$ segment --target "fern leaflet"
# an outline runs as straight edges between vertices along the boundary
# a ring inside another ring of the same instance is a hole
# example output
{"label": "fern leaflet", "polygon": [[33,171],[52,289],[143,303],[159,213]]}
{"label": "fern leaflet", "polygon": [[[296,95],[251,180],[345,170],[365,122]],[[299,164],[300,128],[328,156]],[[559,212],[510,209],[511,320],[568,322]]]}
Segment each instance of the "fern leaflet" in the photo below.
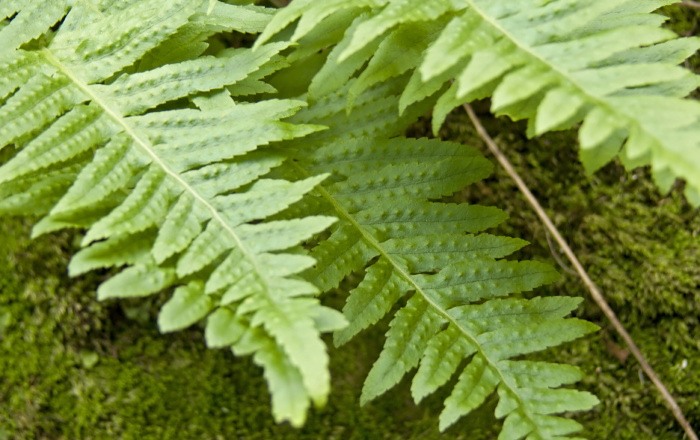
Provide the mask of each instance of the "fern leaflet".
{"label": "fern leaflet", "polygon": [[161,310],[157,321],[162,332],[178,330],[206,318],[206,340],[210,347],[231,346],[236,355],[253,354],[255,362],[263,367],[271,390],[275,418],[302,425],[310,401],[322,406],[329,392],[328,358],[320,334],[344,326],[341,314],[318,304],[316,287],[297,276],[315,261],[293,248],[335,221],[329,216],[309,216],[281,221],[265,221],[295,202],[324,179],[323,175],[295,182],[266,177],[285,157],[265,144],[300,137],[318,130],[318,126],[282,122],[305,103],[291,100],[236,102],[230,97],[272,90],[260,80],[284,65],[278,53],[287,46],[282,43],[267,45],[256,51],[229,48],[213,56],[203,56],[209,36],[224,29],[257,32],[271,17],[265,8],[202,1],[176,0],[162,4],[148,0],[112,1],[2,1],[1,14],[10,19],[0,34],[0,144],[12,157],[0,167],[0,212],[12,214],[34,213],[44,216],[34,228],[34,236],[65,227],[87,228],[82,249],[69,264],[73,276],[100,267],[126,267],[98,288],[99,299],[144,296],[173,286],[175,292]]}
{"label": "fern leaflet", "polygon": [[[349,96],[349,107],[357,95],[376,83],[412,71],[400,103],[401,109],[430,95],[440,96],[433,115],[433,127],[436,133],[449,111],[465,102],[492,97],[492,111],[517,119],[528,118],[528,135],[533,136],[549,131],[570,128],[583,121],[579,134],[581,159],[587,171],[592,173],[618,155],[628,169],[650,164],[658,187],[666,193],[677,177],[687,180],[685,195],[695,205],[700,204],[700,162],[685,159],[697,156],[700,146],[700,103],[681,99],[700,85],[698,77],[677,65],[700,48],[700,38],[677,38],[674,33],[659,27],[665,18],[650,13],[674,0],[600,0],[581,2],[565,0],[512,2],[485,0],[367,0],[320,2],[297,0],[274,18],[259,40],[258,45],[299,18],[291,40],[298,41],[323,18],[339,14],[353,14],[357,17],[330,55],[316,83],[321,83],[335,71],[347,79],[359,72],[356,84]],[[454,84],[444,87],[453,78]]]}
{"label": "fern leaflet", "polygon": [[[318,262],[304,274],[323,291],[336,287],[348,274],[365,273],[358,285],[351,292],[343,311],[350,325],[334,333],[338,346],[387,315],[397,303],[404,304],[392,318],[384,349],[367,377],[360,400],[365,404],[395,385],[410,370],[419,367],[411,386],[416,403],[442,386],[456,373],[460,376],[439,420],[443,430],[480,405],[495,391],[501,399],[495,415],[505,420],[500,439],[555,439],[580,429],[580,424],[551,414],[591,408],[598,401],[589,393],[556,388],[580,379],[577,367],[512,359],[562,343],[594,331],[596,327],[582,320],[564,318],[578,305],[581,299],[561,297],[522,299],[517,294],[558,279],[557,271],[545,264],[532,261],[515,262],[500,259],[526,244],[523,240],[478,233],[503,221],[507,215],[495,208],[435,201],[489,175],[492,165],[475,149],[452,143],[423,139],[392,138],[398,125],[380,123],[371,138],[362,132],[366,120],[381,121],[386,113],[392,114],[398,101],[388,84],[363,95],[351,113],[345,114],[344,103],[353,85],[352,81],[332,100],[327,98],[296,114],[293,119],[299,123],[324,123],[336,129],[311,135],[302,143],[292,141],[298,153],[288,172],[302,178],[328,172],[332,176],[287,212],[294,217],[297,212],[331,213],[339,218],[328,239],[320,242],[310,253]],[[386,102],[378,112],[375,102]]]}

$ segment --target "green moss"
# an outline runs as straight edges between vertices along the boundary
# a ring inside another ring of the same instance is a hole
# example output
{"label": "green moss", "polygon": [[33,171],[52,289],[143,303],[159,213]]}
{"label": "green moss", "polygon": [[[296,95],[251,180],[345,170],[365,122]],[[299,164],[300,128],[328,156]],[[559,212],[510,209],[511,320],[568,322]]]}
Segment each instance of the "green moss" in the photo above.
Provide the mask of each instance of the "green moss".
{"label": "green moss", "polygon": [[[154,311],[163,299],[98,303],[95,299],[94,290],[101,276],[72,279],[65,277],[67,257],[74,252],[70,233],[28,241],[28,227],[19,220],[5,220],[0,229],[7,239],[0,246],[0,315],[10,317],[0,336],[0,438],[25,439],[242,439],[249,440],[278,439],[438,439],[436,417],[440,402],[434,400],[419,408],[412,404],[406,386],[363,409],[358,404],[362,382],[382,344],[381,327],[370,331],[367,337],[332,352],[333,390],[328,407],[313,412],[306,426],[300,430],[274,423],[270,414],[269,397],[260,369],[247,358],[237,359],[230,352],[205,350],[201,329],[195,328],[169,335],[161,335],[156,331]],[[467,438],[457,433],[442,438]]]}
{"label": "green moss", "polygon": [[[153,312],[163,299],[98,303],[93,292],[104,273],[68,280],[64,265],[75,250],[72,235],[64,233],[30,242],[25,220],[3,219],[0,250],[0,439],[297,439],[494,439],[493,401],[439,436],[436,420],[447,391],[443,389],[416,408],[409,396],[408,381],[361,410],[358,404],[362,381],[382,346],[385,322],[339,350],[332,350],[333,393],[326,408],[313,412],[302,430],[272,423],[269,398],[260,370],[248,358],[236,359],[229,352],[206,350],[198,327],[170,335],[157,334]],[[700,426],[700,324],[700,271],[698,267],[700,218],[684,203],[677,190],[667,196],[659,195],[645,170],[630,175],[613,163],[591,178],[585,176],[576,156],[575,136],[567,131],[525,141],[522,125],[485,116],[485,122],[566,237],[623,322],[670,389],[694,426]],[[602,402],[594,411],[573,416],[585,424],[585,436],[592,439],[682,439],[682,432],[633,358],[629,358],[608,323],[589,298],[576,314],[599,324],[603,330],[580,341],[540,354],[540,358],[577,364],[587,372],[580,386],[599,396]],[[463,198],[504,208],[513,217],[496,232],[529,239],[532,243],[517,256],[555,262],[542,226],[504,172],[497,168],[495,176],[465,191]],[[455,111],[441,135],[468,144],[479,144],[466,117]],[[589,297],[577,278],[566,275],[555,285],[536,293]],[[675,7],[667,10],[677,31],[697,29],[697,12]],[[428,121],[413,127],[412,135],[427,135]]]}
{"label": "green moss", "polygon": [[[696,36],[699,34],[698,30],[700,27],[700,10],[696,8],[688,6],[683,6],[679,4],[672,5],[663,8],[659,11],[670,18],[666,25],[680,35],[685,36]],[[700,71],[700,53],[698,51],[683,64],[688,68],[696,72]],[[700,90],[696,89],[692,96],[697,99],[700,98]]]}
{"label": "green moss", "polygon": [[[1,284],[0,315],[9,317],[0,342],[0,370],[5,378],[0,384],[0,425],[8,438],[27,439],[43,438],[204,439],[230,438],[253,439],[407,439],[468,438],[473,440],[494,438],[489,407],[459,423],[440,438],[436,423],[445,391],[417,407],[411,402],[407,382],[362,410],[357,404],[362,381],[382,345],[381,326],[332,354],[333,392],[327,408],[314,412],[302,431],[275,425],[270,416],[268,394],[259,369],[246,358],[237,360],[229,352],[205,350],[200,328],[162,336],[155,329],[153,311],[161,300],[99,303],[93,298],[99,275],[71,280],[64,276],[67,258],[74,251],[69,233],[29,242],[27,227],[16,220],[4,223],[0,262]],[[676,192],[665,198],[658,194],[645,171],[629,176],[617,165],[610,165],[589,180],[577,162],[572,133],[553,134],[531,142],[523,139],[518,125],[489,118],[488,125],[506,147],[506,151],[555,220],[642,349],[677,398],[692,423],[700,425],[700,367],[697,352],[700,274],[697,267],[699,219]],[[574,363],[588,373],[581,386],[599,396],[603,403],[592,412],[575,416],[585,424],[588,438],[638,439],[643,432],[646,438],[681,438],[681,431],[632,357],[621,361],[625,354],[611,328],[589,299],[577,314],[602,326],[602,331],[574,344],[542,354],[542,358]],[[494,177],[466,191],[465,198],[503,207],[513,216],[498,232],[529,239],[533,243],[518,256],[555,262],[541,226],[505,174],[498,169]],[[465,118],[456,113],[443,133],[466,143],[477,143]],[[567,275],[557,284],[536,294],[564,294],[588,297],[577,279]]]}
{"label": "green moss", "polygon": [[[561,231],[634,339],[675,397],[693,426],[700,426],[700,359],[698,355],[700,327],[700,270],[697,263],[700,252],[700,216],[682,199],[680,187],[665,196],[658,193],[648,170],[642,169],[629,174],[617,163],[610,164],[593,176],[586,176],[577,158],[576,135],[572,132],[550,134],[534,140],[524,139],[524,126],[502,119],[495,119],[487,114],[485,103],[481,103],[483,122]],[[577,296],[587,298],[576,315],[601,325],[602,331],[580,341],[540,354],[539,358],[576,364],[588,373],[580,386],[597,395],[603,403],[593,411],[575,417],[585,424],[586,438],[636,439],[640,438],[665,439],[683,438],[682,431],[635,360],[624,347],[577,277],[562,268],[563,278],[553,286],[538,289],[537,295],[551,294]],[[504,170],[498,166],[494,176],[467,189],[461,196],[464,200],[502,207],[512,218],[499,228],[499,233],[528,239],[532,244],[519,253],[518,258],[543,260],[558,265],[554,254],[562,255],[560,250],[551,246],[541,223]],[[450,118],[440,137],[470,144],[480,144],[466,115],[455,112]]]}
{"label": "green moss", "polygon": [[[625,325],[676,398],[693,425],[700,426],[700,376],[698,350],[700,303],[700,271],[697,266],[700,244],[696,234],[700,229],[700,221],[695,210],[690,209],[676,192],[667,197],[658,195],[647,172],[640,171],[629,177],[619,165],[610,165],[590,179],[585,177],[576,157],[574,137],[571,133],[547,136],[530,142],[504,133],[513,132],[512,123],[490,120],[490,132],[502,132],[499,137],[506,153],[549,213]],[[587,298],[577,315],[601,325],[602,331],[582,340],[540,355],[541,359],[569,362],[582,367],[588,375],[580,386],[597,395],[603,403],[593,411],[576,417],[585,423],[587,438],[639,439],[642,432],[645,438],[682,438],[682,432],[637,363],[623,347],[610,325],[592,301],[579,280],[562,269],[564,276],[556,285],[536,291],[537,295],[553,294],[579,296]],[[465,193],[467,199],[503,207],[513,217],[501,228],[500,233],[525,238],[533,243],[518,256],[557,263],[552,253],[561,251],[550,248],[543,227],[505,173],[499,168],[494,177]],[[462,128],[468,123],[465,117],[454,116],[446,132],[451,138],[460,137],[467,143],[479,143]]]}
{"label": "green moss", "polygon": [[[524,139],[524,125],[489,116],[486,103],[475,106],[482,114],[485,124],[567,240],[622,322],[678,402],[692,426],[700,427],[700,321],[700,269],[697,262],[700,255],[700,215],[683,200],[680,184],[668,195],[659,194],[647,168],[628,173],[617,163],[610,164],[591,177],[586,176],[577,157],[577,140],[574,132],[553,133],[533,140]],[[597,395],[602,403],[591,412],[574,416],[586,426],[582,436],[593,439],[685,439],[682,430],[637,362],[629,353],[577,277],[562,269],[563,278],[556,285],[536,291],[537,295],[555,294],[586,297],[576,315],[601,325],[601,331],[584,339],[539,355],[541,359],[571,362],[585,370],[587,376],[579,386]],[[512,217],[498,231],[503,234],[524,238],[532,242],[517,257],[546,260],[555,265],[562,252],[550,244],[542,225],[504,170],[498,167],[493,177],[466,190],[463,196],[466,200],[503,207]],[[662,10],[671,18],[668,26],[683,35],[697,35],[700,11],[676,5]],[[465,114],[458,111],[452,114],[440,137],[474,145],[481,144]],[[700,58],[697,54],[686,65],[700,72]],[[418,129],[416,134],[427,135],[427,128]]]}

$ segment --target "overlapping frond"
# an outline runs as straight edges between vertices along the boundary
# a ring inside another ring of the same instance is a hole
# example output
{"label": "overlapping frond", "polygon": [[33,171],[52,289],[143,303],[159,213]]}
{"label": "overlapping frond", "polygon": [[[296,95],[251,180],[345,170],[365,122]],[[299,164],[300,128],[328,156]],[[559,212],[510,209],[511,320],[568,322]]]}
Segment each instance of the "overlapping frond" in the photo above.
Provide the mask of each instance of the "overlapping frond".
{"label": "overlapping frond", "polygon": [[579,134],[581,161],[591,173],[618,155],[628,168],[651,164],[655,180],[662,191],[668,191],[676,178],[685,178],[687,199],[700,205],[700,161],[694,160],[700,152],[700,102],[682,99],[699,85],[698,77],[677,65],[700,48],[700,40],[696,38],[677,38],[673,32],[661,28],[664,17],[650,13],[674,0],[597,0],[593,1],[533,0],[514,2],[486,0],[360,0],[337,2],[313,2],[297,0],[273,19],[260,42],[299,19],[291,39],[295,42],[322,20],[334,14],[354,14],[356,21],[348,23],[346,35],[329,54],[327,65],[314,82],[319,91],[328,80],[338,82],[356,75],[358,79],[349,96],[349,104],[372,85],[388,78],[412,72],[401,99],[400,108],[434,94],[440,95],[433,114],[434,130],[438,129],[445,117],[454,107],[476,99],[492,97],[492,111],[517,119],[529,118],[528,134],[534,136],[552,130],[567,129],[583,121]]}
{"label": "overlapping frond", "polygon": [[321,306],[315,296],[317,288],[297,275],[315,263],[295,247],[335,221],[323,215],[273,221],[268,219],[293,204],[325,178],[323,174],[294,182],[265,176],[285,158],[266,144],[300,137],[319,130],[317,126],[284,122],[305,103],[286,99],[236,103],[231,96],[270,90],[259,80],[279,67],[278,53],[286,44],[270,44],[257,49],[226,49],[216,56],[198,56],[207,48],[206,37],[221,30],[257,31],[270,16],[263,8],[187,0],[175,0],[163,3],[149,0],[117,1],[34,1],[1,3],[1,12],[10,22],[0,30],[0,88],[0,145],[11,158],[0,167],[0,213],[35,213],[43,216],[34,229],[34,235],[67,227],[86,228],[82,249],[69,264],[72,275],[103,267],[124,268],[98,288],[99,299],[144,296],[172,287],[174,292],[158,315],[159,329],[172,332],[206,318],[206,343],[211,347],[231,347],[236,354],[253,354],[255,362],[263,367],[272,392],[274,417],[300,425],[311,402],[322,406],[329,392],[328,358],[320,333],[338,329],[345,323],[340,313]]}
{"label": "overlapping frond", "polygon": [[[438,201],[469,184],[489,176],[493,165],[472,147],[434,140],[394,137],[396,126],[381,124],[369,135],[360,131],[358,120],[381,121],[385,115],[393,113],[398,99],[386,85],[372,90],[373,101],[363,98],[349,114],[344,111],[345,96],[353,86],[352,80],[336,98],[335,110],[326,99],[294,115],[295,122],[331,124],[336,130],[321,132],[294,144],[299,153],[288,171],[302,178],[327,173],[332,176],[288,211],[294,217],[296,210],[338,216],[329,238],[320,242],[311,252],[317,263],[304,274],[323,291],[337,287],[349,274],[363,274],[359,283],[350,293],[343,311],[350,325],[334,333],[338,346],[390,313],[397,303],[402,305],[392,318],[383,351],[366,379],[361,399],[364,404],[389,389],[411,370],[418,367],[411,386],[416,403],[445,384],[456,374],[459,378],[440,418],[440,429],[444,429],[482,404],[490,394],[499,393],[497,416],[506,419],[500,439],[556,439],[581,429],[578,423],[552,414],[591,408],[598,401],[588,393],[556,387],[574,382],[581,377],[577,367],[513,359],[574,339],[594,330],[596,326],[580,320],[564,318],[578,305],[581,299],[561,297],[525,299],[518,294],[558,279],[558,273],[548,265],[533,261],[509,261],[501,259],[526,244],[523,240],[480,233],[502,222],[508,216],[497,208]],[[379,111],[374,102],[388,102]]]}

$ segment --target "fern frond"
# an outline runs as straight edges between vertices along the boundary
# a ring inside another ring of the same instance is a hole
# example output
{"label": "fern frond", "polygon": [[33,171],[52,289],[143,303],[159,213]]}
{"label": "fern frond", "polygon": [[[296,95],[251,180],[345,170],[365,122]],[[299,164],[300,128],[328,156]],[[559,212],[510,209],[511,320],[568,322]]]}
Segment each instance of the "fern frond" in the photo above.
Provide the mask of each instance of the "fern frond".
{"label": "fern frond", "polygon": [[[288,250],[328,227],[335,219],[318,215],[285,220],[269,220],[319,184],[325,174],[294,182],[269,177],[269,172],[285,160],[278,150],[263,147],[273,142],[297,138],[319,130],[319,126],[283,121],[305,104],[301,101],[283,100],[236,102],[230,97],[259,91],[262,78],[279,68],[282,43],[266,45],[254,52],[248,49],[228,49],[215,56],[200,56],[209,35],[222,30],[257,31],[270,16],[263,8],[217,3],[208,11],[209,1],[176,0],[162,4],[149,0],[81,2],[46,1],[2,2],[4,17],[13,17],[0,33],[3,44],[0,54],[0,148],[14,149],[9,160],[0,167],[0,212],[44,215],[32,232],[36,235],[67,227],[86,229],[83,246],[68,266],[72,275],[105,266],[123,269],[97,289],[99,299],[146,296],[170,287],[175,290],[158,315],[158,326],[165,332],[181,329],[206,318],[205,338],[211,347],[229,346],[237,354],[252,354],[256,363],[263,366],[272,392],[274,417],[301,426],[311,402],[322,406],[329,392],[328,358],[320,333],[338,329],[345,324],[341,314],[318,304],[317,288],[297,275],[315,263],[311,257]],[[172,44],[189,41],[180,51]],[[55,33],[49,28],[62,20]]]}
{"label": "fern frond", "polygon": [[[581,160],[590,174],[618,155],[628,169],[650,164],[657,184],[663,192],[668,191],[676,178],[686,179],[686,195],[693,204],[700,204],[700,162],[687,157],[697,157],[700,147],[700,103],[682,99],[699,85],[698,77],[677,65],[700,48],[700,38],[677,38],[674,33],[659,27],[665,19],[650,12],[673,1],[602,0],[579,2],[565,0],[510,2],[486,0],[388,0],[380,2],[358,0],[320,5],[294,2],[288,10],[273,19],[262,36],[268,37],[300,19],[291,41],[297,41],[322,17],[354,10],[358,17],[331,53],[319,82],[335,69],[348,78],[367,65],[359,74],[356,89],[349,97],[350,106],[357,95],[373,85],[390,77],[413,72],[402,98],[401,108],[432,94],[440,95],[433,116],[433,127],[436,132],[454,106],[490,96],[495,114],[529,120],[528,135],[533,136],[553,130],[568,129],[583,121],[579,135]],[[441,87],[452,79],[454,83],[446,91]]]}
{"label": "fern frond", "polygon": [[[311,134],[304,143],[292,142],[298,153],[288,172],[301,178],[326,172],[332,176],[287,213],[294,217],[298,211],[333,214],[339,218],[327,240],[322,240],[310,253],[318,262],[304,274],[324,292],[335,287],[350,274],[363,274],[359,283],[350,293],[343,311],[350,325],[334,333],[336,345],[343,344],[390,313],[397,303],[407,302],[393,315],[384,348],[365,381],[361,401],[367,403],[398,383],[411,370],[418,367],[411,390],[417,403],[459,374],[459,378],[441,416],[439,428],[443,430],[482,404],[491,393],[497,393],[501,399],[495,415],[506,420],[500,439],[555,439],[580,429],[580,424],[551,414],[590,408],[598,401],[589,393],[555,388],[578,380],[580,374],[575,367],[513,359],[594,332],[595,326],[582,320],[564,318],[578,305],[581,299],[560,297],[525,299],[517,295],[558,279],[558,273],[548,265],[532,261],[515,262],[500,259],[527,244],[522,240],[479,233],[502,222],[508,216],[497,208],[435,201],[489,175],[493,166],[475,149],[457,144],[426,139],[392,138],[394,127],[383,125],[370,137],[357,130],[373,102],[367,99],[347,114],[343,104],[353,85],[352,81],[335,97],[339,103],[332,113],[328,102],[320,102],[294,115],[295,122],[324,123],[332,119],[336,131]],[[380,121],[385,113],[393,113],[399,98],[384,86],[365,94],[392,104],[366,118]]]}

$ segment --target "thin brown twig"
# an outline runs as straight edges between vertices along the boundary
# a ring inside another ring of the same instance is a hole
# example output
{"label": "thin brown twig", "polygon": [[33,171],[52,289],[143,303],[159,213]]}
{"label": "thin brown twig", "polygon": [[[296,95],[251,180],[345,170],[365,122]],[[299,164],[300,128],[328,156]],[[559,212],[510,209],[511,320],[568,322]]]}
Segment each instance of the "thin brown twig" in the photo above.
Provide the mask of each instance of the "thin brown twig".
{"label": "thin brown twig", "polygon": [[675,4],[679,5],[693,8],[700,9],[700,2],[691,0],[684,0]]}
{"label": "thin brown twig", "polygon": [[551,240],[549,231],[545,228],[544,233],[545,231],[545,236],[550,249],[551,254],[560,267],[568,273],[572,275],[577,276],[578,274],[564,263],[561,259]]}
{"label": "thin brown twig", "polygon": [[690,440],[698,440],[698,436],[688,422],[678,404],[658,376],[632,338],[609,305],[598,288],[588,275],[579,260],[520,176],[482,125],[478,117],[469,105],[464,104],[464,108],[475,127],[479,135],[492,153],[514,181],[542,222],[547,230],[551,233],[563,251],[590,292],[592,297],[624,341],[641,366],[644,371],[657,388],[678,422],[686,433]]}

